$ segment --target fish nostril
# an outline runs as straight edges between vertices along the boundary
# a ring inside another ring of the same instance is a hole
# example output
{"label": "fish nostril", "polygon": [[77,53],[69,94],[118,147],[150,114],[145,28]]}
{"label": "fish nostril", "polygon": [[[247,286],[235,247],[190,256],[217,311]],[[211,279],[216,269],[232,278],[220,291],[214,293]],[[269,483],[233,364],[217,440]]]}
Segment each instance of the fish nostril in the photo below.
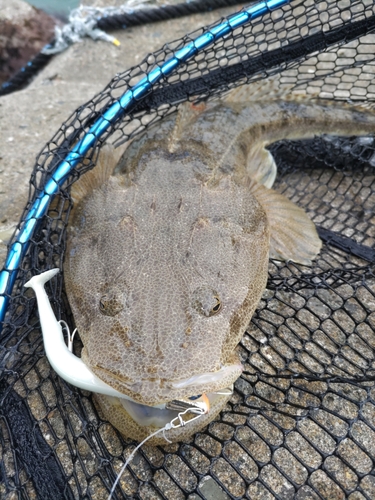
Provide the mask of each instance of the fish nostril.
{"label": "fish nostril", "polygon": [[216,305],[212,307],[212,314],[219,312],[221,309],[221,303],[219,297],[215,296],[215,300],[217,301]]}

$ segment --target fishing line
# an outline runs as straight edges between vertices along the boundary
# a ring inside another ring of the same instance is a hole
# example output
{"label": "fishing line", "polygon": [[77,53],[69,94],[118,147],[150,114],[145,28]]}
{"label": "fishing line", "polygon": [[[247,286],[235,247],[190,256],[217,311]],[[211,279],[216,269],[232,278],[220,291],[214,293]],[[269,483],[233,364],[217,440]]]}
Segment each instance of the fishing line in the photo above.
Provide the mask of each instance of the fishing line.
{"label": "fishing line", "polygon": [[67,335],[67,340],[68,348],[70,352],[73,352],[73,343],[74,337],[77,331],[77,329],[76,327],[72,333],[70,333],[70,329],[66,322],[63,320],[61,320],[57,322],[62,325],[63,332],[64,331],[65,331]]}
{"label": "fishing line", "polygon": [[[152,433],[148,436],[140,443],[135,447],[133,451],[125,462],[118,475],[112,487],[109,495],[107,500],[111,500],[112,496],[119,481],[122,475],[140,447],[149,440],[153,437],[162,432],[165,440],[170,444],[172,442],[165,436],[165,431],[178,428],[186,425],[196,420],[205,414],[205,411],[201,408],[196,407],[192,407],[187,409],[180,413],[173,419],[163,427]],[[187,422],[183,420],[182,416],[188,413],[198,414]],[[177,420],[179,423],[176,425],[174,422]]]}
{"label": "fishing line", "polygon": [[[374,471],[372,459],[374,388],[369,382],[374,375],[373,303],[375,298],[373,257],[364,263],[364,247],[374,248],[374,186],[373,181],[374,145],[347,138],[331,140],[317,138],[299,143],[293,141],[273,145],[280,168],[279,188],[316,215],[329,239],[314,267],[308,269],[291,263],[270,263],[268,290],[237,350],[249,376],[237,381],[235,394],[222,417],[187,446],[157,448],[161,463],[146,463],[137,474],[134,458],[112,498],[171,498],[206,497],[218,486],[227,498],[280,497],[280,483],[290,498],[303,496],[324,498],[362,495],[373,499],[371,488]],[[34,496],[41,500],[72,500],[79,497],[94,500],[102,491],[106,500],[122,462],[112,467],[116,457],[125,461],[138,443],[130,445],[98,416],[92,399],[75,391],[66,391],[45,362],[37,329],[35,299],[21,289],[27,278],[63,261],[66,250],[65,237],[71,205],[65,184],[58,195],[59,207],[40,219],[41,226],[30,237],[29,253],[23,258],[3,332],[0,365],[5,366],[1,389],[0,416],[3,424],[0,442],[3,451],[2,482],[3,495]],[[275,74],[280,74],[280,87],[291,83],[293,92],[339,100],[349,98],[373,105],[374,55],[373,38],[366,36],[375,29],[375,3],[362,0],[349,2],[292,0],[289,6],[263,17],[256,23],[225,37],[172,76],[162,81],[131,108],[131,116],[116,124],[113,141],[132,135],[133,126],[147,127],[173,110],[175,104],[193,96],[210,99],[239,85],[261,79],[261,86]],[[33,203],[35,189],[44,190],[45,181],[84,132],[102,116],[103,103],[111,103],[132,82],[148,73],[151,69],[188,41],[186,37],[155,52],[151,59],[122,74],[103,91],[64,122],[54,138],[45,145],[33,173],[27,208]],[[71,314],[60,275],[48,288],[57,316],[70,320]],[[182,428],[152,438],[164,443]],[[88,153],[89,163],[82,170],[92,168],[97,150]],[[341,238],[354,238],[355,246],[332,235],[337,232]],[[213,436],[219,454],[210,454]],[[184,430],[204,424],[202,419]],[[138,459],[146,454],[138,449]],[[359,40],[349,46],[354,36]]]}

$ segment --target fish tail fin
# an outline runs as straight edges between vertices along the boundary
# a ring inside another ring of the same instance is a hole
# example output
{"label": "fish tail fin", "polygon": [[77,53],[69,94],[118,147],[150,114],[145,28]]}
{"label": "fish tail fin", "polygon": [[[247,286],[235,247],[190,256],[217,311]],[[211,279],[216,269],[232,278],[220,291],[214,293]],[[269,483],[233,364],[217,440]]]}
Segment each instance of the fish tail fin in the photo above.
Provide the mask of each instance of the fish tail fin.
{"label": "fish tail fin", "polygon": [[238,121],[241,123],[242,129],[229,149],[225,153],[225,157],[242,157],[246,163],[250,178],[270,188],[276,175],[276,166],[271,154],[267,151],[266,147],[275,142],[286,139],[293,140],[310,139],[323,134],[349,137],[354,136],[369,136],[375,134],[375,112],[371,109],[366,108],[361,104],[351,104],[322,100],[309,100],[296,98],[296,100],[281,100],[245,103],[239,113]]}
{"label": "fish tail fin", "polygon": [[[295,99],[297,100],[273,101],[251,105],[244,112],[243,122],[247,119],[244,114],[257,113],[260,120],[242,132],[251,142],[261,142],[265,146],[284,139],[294,140],[309,139],[319,135],[326,134],[340,136],[366,136],[375,134],[375,112],[365,107],[361,104],[350,104],[321,99],[317,100]],[[253,150],[250,145],[249,150]]]}

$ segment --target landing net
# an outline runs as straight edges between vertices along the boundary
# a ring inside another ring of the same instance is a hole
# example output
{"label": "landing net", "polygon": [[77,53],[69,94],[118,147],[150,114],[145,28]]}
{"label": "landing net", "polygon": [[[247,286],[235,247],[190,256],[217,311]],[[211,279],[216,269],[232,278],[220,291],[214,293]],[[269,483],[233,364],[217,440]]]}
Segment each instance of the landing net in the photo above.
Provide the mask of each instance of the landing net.
{"label": "landing net", "polygon": [[[270,262],[268,288],[238,348],[246,372],[235,384],[235,393],[218,420],[186,443],[141,448],[123,475],[113,498],[168,499],[259,499],[375,499],[375,281],[374,270],[375,216],[374,137],[356,139],[325,137],[307,141],[275,143],[271,149],[280,169],[275,188],[308,211],[326,244],[311,269],[290,263]],[[36,222],[15,248],[0,281],[3,303],[7,306],[1,337],[1,472],[0,496],[4,498],[41,499],[106,498],[120,468],[135,447],[99,416],[90,394],[68,385],[52,371],[45,357],[34,296],[22,286],[33,275],[54,267],[63,267],[66,229],[71,208],[70,186],[83,172],[93,167],[99,150],[105,142],[118,143],[126,141],[177,109],[178,104],[189,99],[214,99],[238,85],[272,79],[292,93],[323,98],[358,101],[371,108],[375,101],[375,7],[373,1],[298,1],[262,3],[260,13],[241,26],[228,19],[235,27],[222,36],[213,35],[211,42],[155,81],[149,77],[178,51],[208,33],[217,34],[224,20],[169,44],[146,58],[141,64],[116,76],[100,94],[73,113],[46,145],[36,162],[30,181],[29,199],[19,227],[24,228],[37,199],[42,199],[58,167],[68,158],[72,167],[56,189],[57,204],[45,214],[33,212]],[[73,324],[61,274],[46,286],[57,317]],[[107,111],[143,78],[150,84],[115,121],[108,118]],[[87,137],[86,133],[99,122],[108,124],[90,143],[84,164],[72,162],[68,152]]]}

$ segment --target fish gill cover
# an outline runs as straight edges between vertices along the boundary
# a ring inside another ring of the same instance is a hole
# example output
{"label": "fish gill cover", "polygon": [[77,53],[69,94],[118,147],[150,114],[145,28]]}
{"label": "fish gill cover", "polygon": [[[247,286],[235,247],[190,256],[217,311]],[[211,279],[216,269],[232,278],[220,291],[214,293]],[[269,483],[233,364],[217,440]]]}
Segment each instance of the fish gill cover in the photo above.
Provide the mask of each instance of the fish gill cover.
{"label": "fish gill cover", "polygon": [[[374,173],[375,151],[373,137],[358,139],[324,137],[303,141],[284,141],[271,147],[279,168],[275,188],[308,211],[325,243],[311,269],[292,263],[270,262],[267,289],[238,348],[245,370],[235,385],[235,393],[220,417],[188,442],[155,447],[143,446],[122,476],[113,498],[270,498],[334,498],[369,499],[375,497],[375,337],[374,216],[375,196]],[[371,0],[262,2],[259,14],[209,43],[150,84],[117,120],[109,120],[105,113],[142,79],[156,73],[174,54],[204,34],[217,32],[217,25],[229,26],[224,20],[167,45],[130,70],[116,76],[103,91],[71,115],[39,155],[30,180],[30,195],[20,226],[30,219],[30,210],[42,196],[56,169],[67,159],[70,150],[88,139],[86,133],[107,119],[107,126],[88,144],[85,163],[72,162],[73,168],[57,189],[56,202],[15,248],[9,269],[21,257],[18,274],[7,274],[7,286],[14,280],[13,292],[1,290],[8,306],[1,334],[1,498],[49,499],[106,498],[119,470],[136,445],[124,439],[111,425],[101,419],[89,393],[73,388],[52,371],[45,357],[34,295],[22,286],[33,275],[54,267],[64,267],[65,233],[71,208],[70,187],[80,174],[94,166],[100,147],[107,141],[115,144],[126,141],[175,110],[185,99],[212,99],[241,84],[271,79],[293,94],[348,101],[358,101],[371,108],[375,99],[375,34],[375,6]],[[61,274],[46,285],[56,316],[73,325]]]}

